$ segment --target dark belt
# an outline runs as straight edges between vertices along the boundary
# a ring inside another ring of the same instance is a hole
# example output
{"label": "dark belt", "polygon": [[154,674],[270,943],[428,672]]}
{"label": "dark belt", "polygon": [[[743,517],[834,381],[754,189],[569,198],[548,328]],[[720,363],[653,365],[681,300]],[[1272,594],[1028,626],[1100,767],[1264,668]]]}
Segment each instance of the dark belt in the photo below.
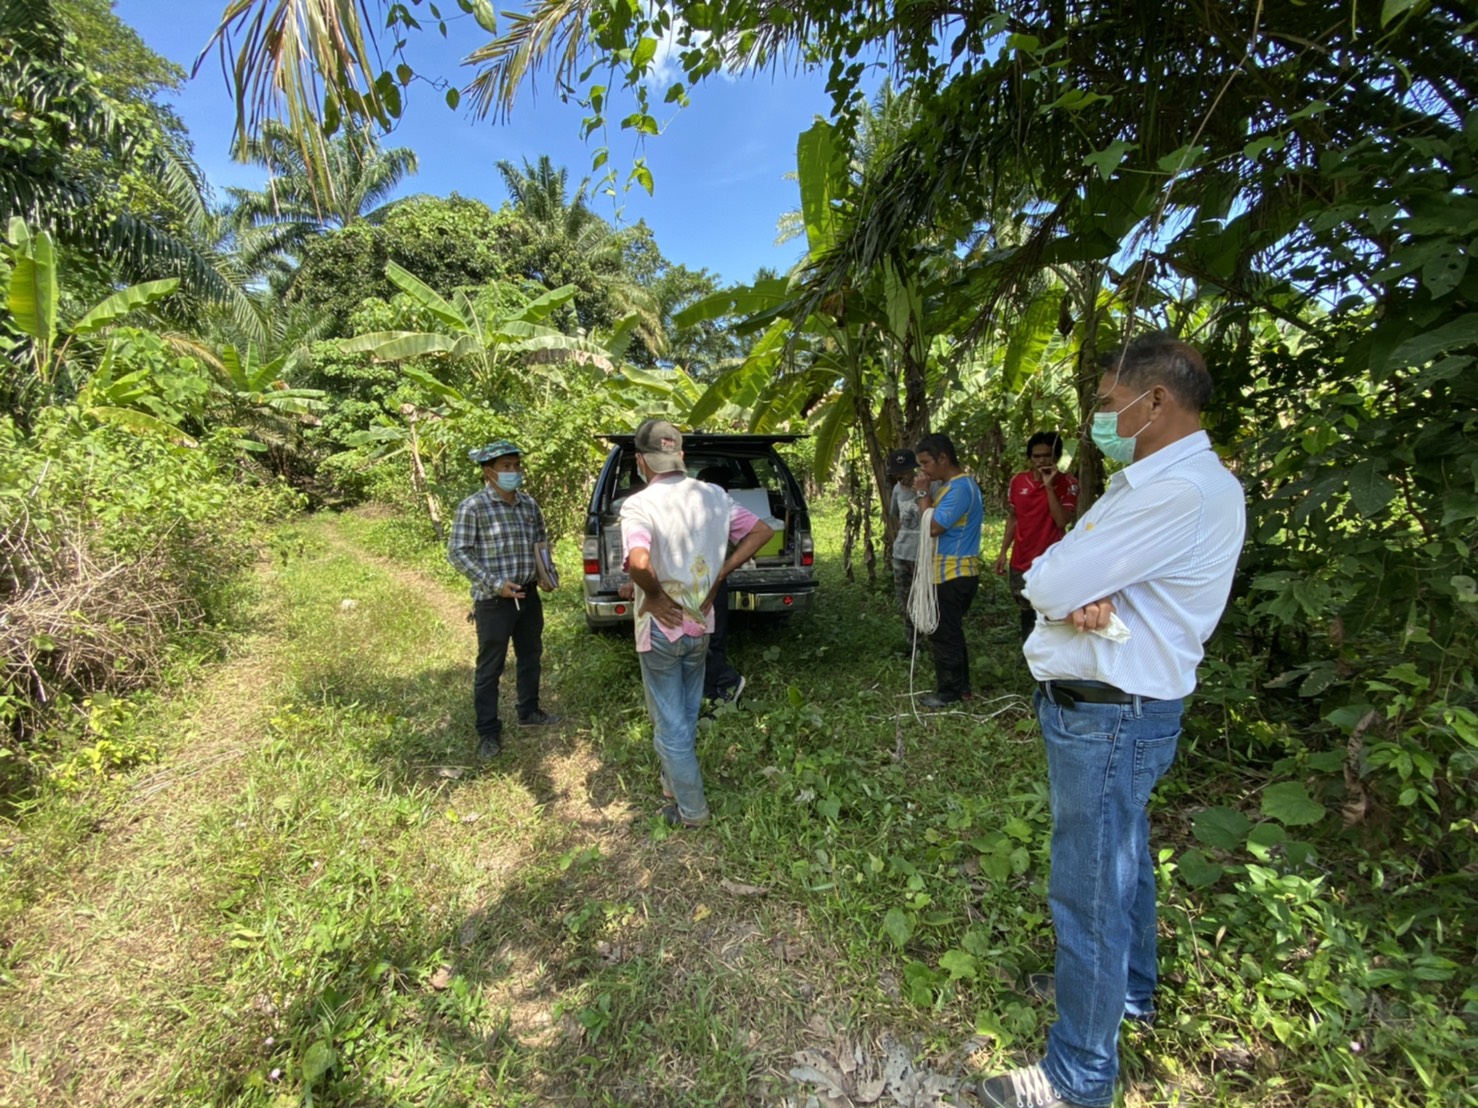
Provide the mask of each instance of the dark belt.
{"label": "dark belt", "polygon": [[[527,593],[536,587],[537,577],[533,580],[517,584],[517,588]],[[485,598],[481,601],[474,602],[489,602],[499,600],[506,600],[511,602],[511,598],[507,598],[495,593],[493,596]]]}
{"label": "dark belt", "polygon": [[1137,700],[1144,702],[1159,699],[1129,693],[1110,685],[1098,682],[1052,680],[1038,683],[1043,696],[1062,707],[1071,708],[1080,703],[1111,704],[1132,704]]}

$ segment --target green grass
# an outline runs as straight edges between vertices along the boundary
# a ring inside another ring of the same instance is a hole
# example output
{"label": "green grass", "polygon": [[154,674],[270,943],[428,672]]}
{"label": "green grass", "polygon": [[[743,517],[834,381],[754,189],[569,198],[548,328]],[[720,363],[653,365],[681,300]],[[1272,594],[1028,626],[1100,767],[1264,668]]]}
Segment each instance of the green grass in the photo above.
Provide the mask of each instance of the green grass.
{"label": "green grass", "polygon": [[[547,605],[545,704],[568,718],[555,733],[508,731],[508,753],[489,767],[474,764],[466,592],[439,555],[397,519],[357,516],[308,519],[280,532],[260,578],[256,625],[228,661],[120,723],[118,739],[160,751],[157,764],[112,768],[87,788],[50,786],[6,833],[0,1021],[11,1047],[0,1067],[0,1104],[773,1104],[801,1088],[787,1075],[799,1050],[878,1061],[897,1039],[920,1067],[948,1082],[1039,1051],[1050,1008],[1025,995],[1024,974],[1051,966],[1044,766],[1029,709],[1014,604],[992,577],[969,618],[977,693],[972,712],[917,718],[909,706],[909,667],[887,580],[846,582],[838,565],[840,512],[817,513],[823,587],[818,608],[783,625],[738,623],[730,656],[750,681],[742,705],[704,725],[699,744],[715,820],[703,833],[670,833],[656,817],[661,802],[634,653],[627,635],[591,635],[583,624],[573,543],[561,547],[566,585]],[[1192,740],[1158,801],[1166,987],[1158,1029],[1126,1035],[1127,1103],[1300,1104],[1457,1103],[1470,1031],[1441,998],[1447,986],[1387,994],[1350,984],[1361,951],[1392,943],[1379,962],[1432,971],[1458,940],[1432,938],[1433,918],[1402,934],[1374,898],[1285,866],[1193,891],[1179,881],[1174,863],[1209,784]],[[931,667],[921,658],[913,688],[931,688]]]}

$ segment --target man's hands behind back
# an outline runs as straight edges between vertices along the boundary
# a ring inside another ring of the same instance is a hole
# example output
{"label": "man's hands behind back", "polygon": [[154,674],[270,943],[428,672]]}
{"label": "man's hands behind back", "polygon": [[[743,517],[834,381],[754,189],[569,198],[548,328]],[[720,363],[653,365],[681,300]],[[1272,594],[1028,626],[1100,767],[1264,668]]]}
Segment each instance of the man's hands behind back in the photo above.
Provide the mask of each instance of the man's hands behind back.
{"label": "man's hands behind back", "polygon": [[644,593],[644,602],[641,609],[642,614],[649,614],[664,626],[671,628],[680,628],[684,622],[685,611],[675,600],[664,591],[660,590],[654,593]]}

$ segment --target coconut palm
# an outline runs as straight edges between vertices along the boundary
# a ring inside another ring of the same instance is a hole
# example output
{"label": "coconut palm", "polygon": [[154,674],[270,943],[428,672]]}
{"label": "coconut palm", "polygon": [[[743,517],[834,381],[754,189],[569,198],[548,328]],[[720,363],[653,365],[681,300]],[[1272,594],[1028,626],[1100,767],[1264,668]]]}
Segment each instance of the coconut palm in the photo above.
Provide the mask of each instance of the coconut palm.
{"label": "coconut palm", "polygon": [[351,130],[326,143],[321,156],[308,157],[286,125],[270,120],[258,135],[238,142],[234,152],[237,160],[267,168],[270,178],[262,190],[227,189],[232,201],[229,216],[239,263],[249,271],[279,284],[289,281],[295,264],[310,241],[321,234],[359,222],[379,224],[399,201],[388,200],[397,187],[419,168],[415,153],[408,148],[382,149],[371,133]]}
{"label": "coconut palm", "polygon": [[[205,183],[179,135],[160,125],[158,115],[129,108],[105,92],[97,74],[88,69],[52,0],[8,0],[0,6],[0,103],[12,106],[0,131],[0,226],[18,217],[33,227],[48,230],[101,293],[114,284],[176,277],[181,288],[168,304],[174,315],[196,319],[210,306],[225,306],[241,327],[259,326],[225,259],[209,250],[200,231],[208,221]],[[125,178],[150,180],[156,198],[170,213],[136,211],[119,199],[119,182]]]}
{"label": "coconut palm", "polygon": [[627,271],[625,247],[628,233],[616,230],[587,205],[589,180],[582,181],[571,195],[568,169],[555,166],[547,154],[532,163],[525,159],[521,168],[504,159],[496,164],[525,233],[519,264],[525,275],[551,288],[573,283],[582,293],[576,303],[580,324],[588,330],[607,329],[624,320],[630,320],[630,330],[651,355],[660,355],[667,345],[659,302]]}

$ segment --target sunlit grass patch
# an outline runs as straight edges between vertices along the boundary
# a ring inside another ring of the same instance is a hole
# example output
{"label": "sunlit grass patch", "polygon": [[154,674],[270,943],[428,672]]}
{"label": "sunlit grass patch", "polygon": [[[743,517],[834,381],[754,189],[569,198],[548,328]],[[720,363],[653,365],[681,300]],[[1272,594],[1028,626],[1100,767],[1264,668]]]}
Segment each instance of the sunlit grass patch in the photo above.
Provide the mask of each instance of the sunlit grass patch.
{"label": "sunlit grass patch", "polygon": [[[932,687],[932,663],[906,656],[888,582],[842,577],[835,521],[820,516],[822,591],[817,609],[784,623],[736,619],[730,656],[749,681],[743,700],[700,725],[699,750],[715,820],[699,833],[667,829],[633,646],[627,634],[590,634],[573,588],[551,596],[547,611],[544,700],[567,719],[556,729],[506,729],[505,755],[484,765],[474,758],[470,697],[473,638],[464,586],[444,583],[439,549],[360,546],[385,520],[305,519],[281,535],[261,584],[258,629],[226,666],[137,716],[159,743],[159,764],[121,772],[112,790],[43,799],[12,833],[0,880],[7,901],[0,1020],[12,1046],[0,1077],[15,1104],[156,1102],[267,1105],[313,1097],[316,1103],[681,1105],[768,1102],[806,1096],[791,1067],[851,1057],[857,1082],[902,1059],[945,1087],[1038,1053],[1053,1007],[1026,989],[1027,975],[1052,968],[1045,772],[1011,603],[1001,582],[986,581],[968,624],[978,696],[955,713],[915,714],[910,694]],[[1265,858],[1262,882],[1233,894],[1188,887],[1176,866],[1206,791],[1235,787],[1191,757],[1165,782],[1154,809],[1162,888],[1164,996],[1157,1028],[1125,1035],[1126,1105],[1165,1103],[1176,1095],[1210,1104],[1362,1103],[1352,1090],[1395,1088],[1361,1052],[1442,1049],[1461,1035],[1412,989],[1376,1016],[1337,1006],[1375,981],[1437,979],[1459,971],[1440,941],[1413,927],[1391,938],[1404,907],[1399,887],[1374,902]]]}

